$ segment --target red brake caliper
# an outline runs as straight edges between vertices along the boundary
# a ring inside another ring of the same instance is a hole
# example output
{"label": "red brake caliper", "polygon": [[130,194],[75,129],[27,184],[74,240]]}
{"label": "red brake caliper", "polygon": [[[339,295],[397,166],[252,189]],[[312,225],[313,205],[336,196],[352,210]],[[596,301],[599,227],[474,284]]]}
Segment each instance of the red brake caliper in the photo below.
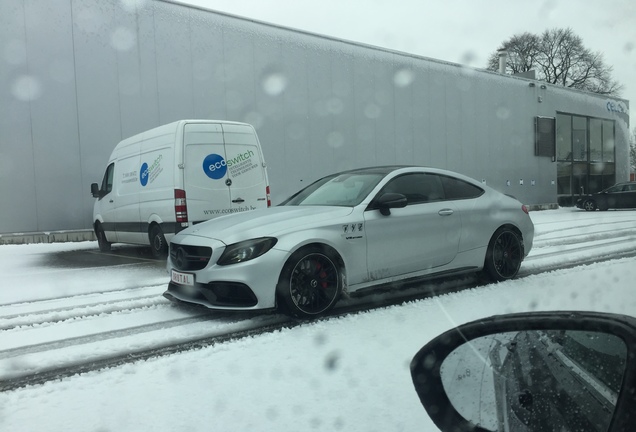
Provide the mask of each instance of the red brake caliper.
{"label": "red brake caliper", "polygon": [[318,261],[316,264],[317,271],[318,269],[319,271],[318,275],[321,279],[320,285],[321,285],[323,289],[326,289],[328,287],[328,283],[325,281],[324,280],[327,276],[326,272],[323,270],[321,265]]}

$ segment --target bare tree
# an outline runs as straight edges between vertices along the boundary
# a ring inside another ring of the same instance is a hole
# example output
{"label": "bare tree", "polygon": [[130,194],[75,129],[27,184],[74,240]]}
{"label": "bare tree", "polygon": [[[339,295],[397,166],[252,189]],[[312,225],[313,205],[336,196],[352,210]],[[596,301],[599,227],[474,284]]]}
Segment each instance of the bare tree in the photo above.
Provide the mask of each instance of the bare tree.
{"label": "bare tree", "polygon": [[[540,53],[541,39],[536,35],[526,32],[521,34],[512,36],[509,40],[503,43],[500,50],[507,50],[507,59],[506,68],[515,74],[529,71],[537,67],[536,59]],[[498,51],[490,55],[488,62],[488,70],[499,70],[499,56]]]}
{"label": "bare tree", "polygon": [[[581,38],[575,34],[570,28],[545,30],[540,36],[525,32],[514,36],[503,42],[499,49],[508,51],[507,70],[514,74],[534,69],[538,79],[550,83],[606,95],[619,96],[622,87],[612,76],[613,67],[606,65],[600,52],[593,52],[584,46]],[[489,58],[487,68],[491,70],[498,70],[498,53],[494,52]]]}

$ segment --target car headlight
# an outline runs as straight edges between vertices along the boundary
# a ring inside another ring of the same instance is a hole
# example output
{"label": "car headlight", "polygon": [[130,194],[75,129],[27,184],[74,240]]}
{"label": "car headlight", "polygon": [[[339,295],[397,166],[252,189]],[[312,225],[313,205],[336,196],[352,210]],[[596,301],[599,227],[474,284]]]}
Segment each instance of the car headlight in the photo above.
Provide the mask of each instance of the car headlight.
{"label": "car headlight", "polygon": [[239,263],[251,260],[262,255],[271,249],[277,242],[277,238],[268,237],[263,238],[253,239],[240,242],[227,246],[217,262],[218,265],[227,265]]}

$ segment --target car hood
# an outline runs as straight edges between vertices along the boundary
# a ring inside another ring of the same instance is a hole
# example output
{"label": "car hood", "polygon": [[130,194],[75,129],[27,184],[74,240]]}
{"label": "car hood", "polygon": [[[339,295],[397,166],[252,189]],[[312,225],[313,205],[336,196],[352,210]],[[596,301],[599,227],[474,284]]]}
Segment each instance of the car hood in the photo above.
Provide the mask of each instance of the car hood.
{"label": "car hood", "polygon": [[269,236],[275,237],[284,233],[326,224],[335,219],[346,217],[354,210],[350,207],[306,206],[280,206],[254,210],[220,217],[190,227],[175,236],[177,242],[182,241],[184,236],[194,236],[218,240],[226,244],[231,244],[248,239]]}

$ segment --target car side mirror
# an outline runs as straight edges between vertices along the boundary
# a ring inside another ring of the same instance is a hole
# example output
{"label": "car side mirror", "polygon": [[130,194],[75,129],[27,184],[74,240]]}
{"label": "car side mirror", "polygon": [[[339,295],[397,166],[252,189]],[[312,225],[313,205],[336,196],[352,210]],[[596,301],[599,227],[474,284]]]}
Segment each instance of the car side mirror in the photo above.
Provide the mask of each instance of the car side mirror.
{"label": "car side mirror", "polygon": [[98,198],[102,195],[100,195],[99,187],[97,183],[92,183],[91,186],[91,193],[93,197]]}
{"label": "car side mirror", "polygon": [[378,198],[375,203],[375,208],[379,209],[380,213],[385,216],[391,215],[390,209],[395,208],[404,208],[407,204],[407,198],[403,194],[395,193],[385,193]]}
{"label": "car side mirror", "polygon": [[443,431],[516,431],[577,430],[610,432],[631,430],[636,422],[636,319],[613,314],[570,312],[503,315],[468,323],[439,336],[427,344],[416,354],[411,363],[412,380],[421,402],[434,423]]}

